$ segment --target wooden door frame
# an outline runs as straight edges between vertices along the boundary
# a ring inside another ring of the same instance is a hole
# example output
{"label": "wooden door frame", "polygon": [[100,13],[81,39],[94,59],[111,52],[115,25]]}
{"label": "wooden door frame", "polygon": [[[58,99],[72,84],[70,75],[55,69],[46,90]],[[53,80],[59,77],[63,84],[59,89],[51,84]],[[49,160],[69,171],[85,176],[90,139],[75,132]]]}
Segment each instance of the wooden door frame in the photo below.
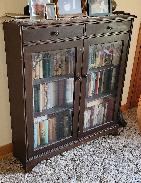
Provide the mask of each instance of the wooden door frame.
{"label": "wooden door frame", "polygon": [[130,108],[136,107],[138,102],[137,101],[139,98],[139,94],[137,93],[136,92],[137,83],[138,79],[139,70],[141,70],[141,65],[138,63],[141,62],[141,23],[140,25],[138,36],[138,38],[137,42],[135,55],[134,60],[132,72],[130,84],[128,95],[127,102],[127,106],[128,110]]}

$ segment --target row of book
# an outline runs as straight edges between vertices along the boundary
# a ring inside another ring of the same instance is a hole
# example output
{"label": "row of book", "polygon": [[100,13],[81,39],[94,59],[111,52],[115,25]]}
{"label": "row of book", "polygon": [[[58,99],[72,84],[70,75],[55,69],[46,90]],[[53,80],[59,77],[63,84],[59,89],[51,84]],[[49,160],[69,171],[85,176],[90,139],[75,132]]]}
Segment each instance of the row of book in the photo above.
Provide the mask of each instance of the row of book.
{"label": "row of book", "polygon": [[47,52],[39,53],[33,53],[32,55],[33,67],[32,76],[33,80],[42,78],[46,78],[56,76],[64,75],[68,74],[72,74],[74,73],[75,55],[75,48],[71,48],[71,49],[60,50],[56,51],[52,51],[45,53]]}
{"label": "row of book", "polygon": [[70,137],[72,133],[72,111],[70,110],[55,115],[49,116],[51,117],[46,116],[38,117],[34,119],[34,148],[38,148],[37,147],[46,145],[51,144],[66,138]]}
{"label": "row of book", "polygon": [[101,125],[107,122],[111,122],[113,119],[114,103],[114,102],[113,98],[104,98],[106,99],[102,99],[96,100],[88,104],[89,107],[87,108],[86,109],[84,113],[84,130],[86,130],[92,128],[96,126]]}
{"label": "row of book", "polygon": [[64,107],[69,104],[72,104],[73,102],[74,84],[74,78],[70,78],[68,79],[59,80],[57,81],[48,83],[38,84],[39,85],[34,85],[33,92],[33,104],[34,112],[41,112],[48,109],[55,107]]}
{"label": "row of book", "polygon": [[110,93],[115,89],[117,83],[116,79],[117,75],[117,68],[109,68],[111,69],[104,70],[97,72],[91,72],[88,76],[87,85],[88,91],[87,89],[88,93],[88,97],[92,97],[93,95],[97,95],[101,94]]}
{"label": "row of book", "polygon": [[89,48],[89,69],[103,66],[111,64],[115,65],[119,64],[121,55],[122,43],[123,42],[119,41],[117,42],[109,43],[105,44],[91,45]]}

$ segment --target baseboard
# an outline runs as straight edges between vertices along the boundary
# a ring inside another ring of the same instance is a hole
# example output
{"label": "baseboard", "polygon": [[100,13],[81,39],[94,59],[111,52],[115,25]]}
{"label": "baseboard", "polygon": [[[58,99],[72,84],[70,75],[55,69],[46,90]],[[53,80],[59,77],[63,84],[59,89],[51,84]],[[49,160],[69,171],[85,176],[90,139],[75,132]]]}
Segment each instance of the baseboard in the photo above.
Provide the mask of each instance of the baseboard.
{"label": "baseboard", "polygon": [[126,104],[122,105],[121,106],[121,110],[122,112],[126,112],[128,109],[128,105]]}
{"label": "baseboard", "polygon": [[4,146],[0,147],[0,159],[9,154],[13,152],[13,144],[11,143],[9,144],[8,144]]}

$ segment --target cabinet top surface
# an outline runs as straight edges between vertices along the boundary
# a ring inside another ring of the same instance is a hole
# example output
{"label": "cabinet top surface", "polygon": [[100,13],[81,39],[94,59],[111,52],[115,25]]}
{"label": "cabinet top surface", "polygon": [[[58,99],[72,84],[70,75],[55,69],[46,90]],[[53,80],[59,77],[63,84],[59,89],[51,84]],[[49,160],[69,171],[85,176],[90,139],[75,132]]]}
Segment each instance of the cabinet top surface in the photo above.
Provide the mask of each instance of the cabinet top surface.
{"label": "cabinet top surface", "polygon": [[29,26],[38,26],[43,25],[47,26],[52,25],[65,25],[74,24],[78,24],[89,23],[87,24],[96,23],[105,23],[112,22],[125,21],[132,20],[136,17],[133,15],[128,14],[124,14],[116,15],[118,14],[113,14],[109,16],[96,17],[92,17],[84,16],[69,18],[71,17],[59,18],[55,20],[49,20],[43,19],[45,20],[40,20],[22,19],[15,19],[3,18],[3,22],[11,22],[17,24],[17,25],[26,27]]}

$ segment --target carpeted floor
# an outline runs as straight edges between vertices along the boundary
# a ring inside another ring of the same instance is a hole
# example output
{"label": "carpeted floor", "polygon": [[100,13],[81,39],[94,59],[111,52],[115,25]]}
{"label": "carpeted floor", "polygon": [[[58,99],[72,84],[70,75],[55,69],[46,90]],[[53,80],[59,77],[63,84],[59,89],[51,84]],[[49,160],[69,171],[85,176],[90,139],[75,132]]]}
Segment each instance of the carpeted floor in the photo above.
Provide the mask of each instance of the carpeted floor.
{"label": "carpeted floor", "polygon": [[31,173],[25,174],[24,173],[20,163],[11,156],[9,156],[1,161],[0,162],[0,183],[63,183],[141,183],[141,137],[138,132],[136,118],[136,109],[132,109],[132,110],[125,114],[124,116],[128,123],[127,128],[120,128],[120,136],[108,136],[97,139],[63,154],[55,157],[47,161],[43,161],[34,168]]}

